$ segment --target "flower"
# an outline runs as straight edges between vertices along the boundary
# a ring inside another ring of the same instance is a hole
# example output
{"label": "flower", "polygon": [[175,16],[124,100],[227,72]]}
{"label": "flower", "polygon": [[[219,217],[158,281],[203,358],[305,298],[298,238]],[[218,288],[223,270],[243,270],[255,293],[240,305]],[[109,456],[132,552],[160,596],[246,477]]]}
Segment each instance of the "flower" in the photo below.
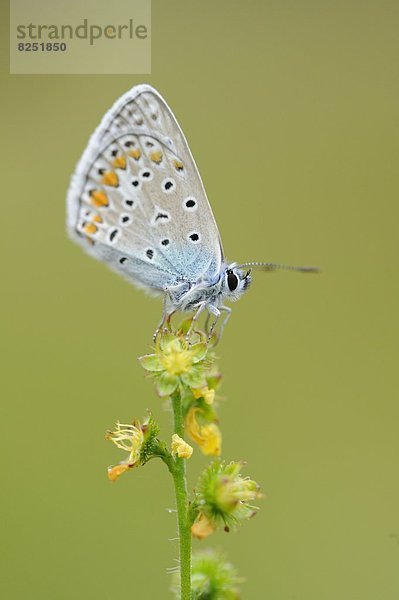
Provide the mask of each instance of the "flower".
{"label": "flower", "polygon": [[115,481],[126,471],[141,464],[142,465],[155,455],[158,445],[157,437],[159,430],[157,425],[150,414],[142,425],[138,420],[134,420],[131,424],[124,424],[117,422],[114,431],[108,430],[106,433],[106,439],[111,441],[119,448],[129,453],[127,457],[117,465],[108,467],[108,476],[111,481]]}
{"label": "flower", "polygon": [[139,428],[134,424],[122,424],[117,421],[115,431],[107,431],[106,435],[106,439],[111,441],[119,448],[128,452],[130,456],[126,459],[126,463],[133,466],[137,463],[140,457],[140,452],[144,439],[144,434],[138,422]]}
{"label": "flower", "polygon": [[255,481],[241,475],[240,471],[245,464],[240,461],[227,463],[216,461],[208,466],[200,477],[197,486],[194,507],[207,518],[215,529],[220,522],[223,522],[226,530],[255,515],[258,509],[250,503],[261,496],[258,485]]}
{"label": "flower", "polygon": [[182,333],[175,334],[168,333],[160,335],[157,345],[155,353],[140,357],[139,360],[144,369],[150,372],[155,378],[157,390],[161,397],[170,395],[181,385],[190,388],[204,388],[206,385],[205,373],[209,366],[209,360],[206,359],[207,351],[207,344],[204,342],[200,342],[190,345]]}
{"label": "flower", "polygon": [[177,434],[173,434],[172,439],[171,447],[172,455],[181,458],[189,459],[193,452],[193,448],[183,439]]}
{"label": "flower", "polygon": [[189,372],[193,365],[193,356],[190,350],[182,345],[179,339],[174,339],[168,344],[160,358],[160,362],[164,369],[171,375],[181,375]]}
{"label": "flower", "polygon": [[221,452],[221,432],[217,424],[213,422],[200,425],[197,419],[197,414],[206,419],[205,411],[197,407],[191,407],[187,414],[185,424],[186,430],[191,439],[197,443],[204,455],[220,456]]}

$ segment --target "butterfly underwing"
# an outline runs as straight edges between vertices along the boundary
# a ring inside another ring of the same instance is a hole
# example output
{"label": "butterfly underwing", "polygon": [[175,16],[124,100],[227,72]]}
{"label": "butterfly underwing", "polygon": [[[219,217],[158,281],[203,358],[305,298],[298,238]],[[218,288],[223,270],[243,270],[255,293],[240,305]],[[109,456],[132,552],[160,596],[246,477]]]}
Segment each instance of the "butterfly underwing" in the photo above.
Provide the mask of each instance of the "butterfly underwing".
{"label": "butterfly underwing", "polygon": [[162,323],[177,311],[195,311],[194,321],[205,308],[217,320],[221,310],[231,313],[224,301],[238,299],[250,283],[250,271],[244,272],[242,267],[258,265],[270,270],[278,266],[268,263],[248,263],[240,265],[226,263],[218,229],[198,171],[185,138],[172,112],[160,94],[149,85],[143,84],[134,87],[120,98],[106,114],[92,136],[73,174],[67,198],[67,223],[70,236],[94,257],[106,263],[133,283],[151,293],[165,295]]}

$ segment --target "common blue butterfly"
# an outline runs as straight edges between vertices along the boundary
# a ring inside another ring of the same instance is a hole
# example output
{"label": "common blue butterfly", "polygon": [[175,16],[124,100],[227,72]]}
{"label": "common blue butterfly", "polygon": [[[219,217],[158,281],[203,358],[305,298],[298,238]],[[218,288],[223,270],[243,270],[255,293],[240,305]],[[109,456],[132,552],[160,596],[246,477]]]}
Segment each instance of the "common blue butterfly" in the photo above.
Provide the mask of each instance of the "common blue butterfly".
{"label": "common blue butterfly", "polygon": [[[135,86],[121,97],[107,113],[94,133],[77,166],[70,185],[67,201],[67,220],[69,234],[94,257],[105,262],[136,285],[152,293],[164,296],[164,306],[161,324],[167,322],[175,311],[194,311],[190,332],[201,313],[205,310],[215,318],[209,330],[210,337],[222,310],[226,313],[225,325],[231,310],[223,303],[239,299],[251,282],[251,267],[273,270],[284,266],[271,263],[228,263],[225,259],[219,232],[198,171],[185,138],[172,112],[160,94],[148,84]],[[310,267],[283,267],[303,271],[315,270]]]}

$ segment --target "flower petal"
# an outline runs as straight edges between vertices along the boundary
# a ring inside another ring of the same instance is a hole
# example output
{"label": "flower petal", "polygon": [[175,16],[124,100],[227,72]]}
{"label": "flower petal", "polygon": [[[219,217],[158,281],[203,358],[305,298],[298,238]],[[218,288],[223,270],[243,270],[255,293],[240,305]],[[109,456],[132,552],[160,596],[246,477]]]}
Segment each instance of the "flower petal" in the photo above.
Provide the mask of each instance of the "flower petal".
{"label": "flower petal", "polygon": [[177,339],[175,335],[171,332],[165,332],[160,335],[158,339],[158,345],[160,350],[163,351],[169,346],[169,344]]}
{"label": "flower petal", "polygon": [[189,387],[194,388],[200,388],[205,387],[206,383],[203,372],[202,372],[201,368],[193,366],[189,372],[183,373],[180,376],[183,383]]}
{"label": "flower petal", "polygon": [[172,455],[187,459],[190,458],[193,452],[193,448],[183,439],[179,435],[175,433],[172,437],[172,441],[171,445]]}
{"label": "flower petal", "polygon": [[200,342],[195,344],[190,347],[190,351],[192,355],[193,359],[193,362],[196,363],[204,359],[206,355],[208,350],[208,345],[204,342]]}
{"label": "flower petal", "polygon": [[138,359],[145,370],[153,372],[159,372],[163,370],[163,369],[159,356],[156,354],[151,354],[149,355],[145,355],[141,357]]}
{"label": "flower petal", "polygon": [[170,374],[166,372],[162,372],[157,378],[156,385],[158,393],[162,397],[171,395],[176,389],[178,384],[178,377]]}
{"label": "flower petal", "polygon": [[204,425],[201,429],[201,436],[204,438],[200,446],[201,450],[205,455],[220,456],[221,452],[221,442],[222,444],[221,433],[219,427],[214,423]]}

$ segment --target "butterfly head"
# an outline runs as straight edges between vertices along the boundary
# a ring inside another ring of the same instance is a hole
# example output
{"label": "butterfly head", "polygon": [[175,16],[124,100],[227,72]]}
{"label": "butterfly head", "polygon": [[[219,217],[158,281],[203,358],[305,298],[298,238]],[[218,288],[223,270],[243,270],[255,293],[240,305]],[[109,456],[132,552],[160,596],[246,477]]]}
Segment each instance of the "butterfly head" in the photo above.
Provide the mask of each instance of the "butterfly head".
{"label": "butterfly head", "polygon": [[233,264],[226,267],[222,281],[221,292],[226,299],[233,301],[238,300],[251,283],[251,268],[245,272]]}

